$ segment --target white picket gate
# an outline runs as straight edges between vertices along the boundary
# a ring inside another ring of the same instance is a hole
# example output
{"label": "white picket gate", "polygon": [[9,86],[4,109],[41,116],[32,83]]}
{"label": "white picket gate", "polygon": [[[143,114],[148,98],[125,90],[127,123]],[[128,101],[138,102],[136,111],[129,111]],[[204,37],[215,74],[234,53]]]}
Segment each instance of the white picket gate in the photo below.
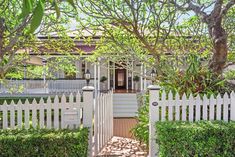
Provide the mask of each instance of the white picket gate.
{"label": "white picket gate", "polygon": [[154,157],[158,156],[157,151],[158,153],[158,148],[156,144],[155,131],[156,133],[155,124],[158,121],[189,121],[191,122],[203,120],[222,120],[227,122],[231,120],[235,121],[235,93],[233,92],[229,94],[225,93],[222,98],[220,94],[216,98],[212,95],[209,99],[205,94],[202,98],[198,95],[194,98],[192,94],[187,98],[185,93],[181,98],[177,93],[174,98],[171,92],[167,93],[163,91],[160,96],[159,90],[161,89],[157,86],[150,85],[149,88],[150,92],[149,117],[149,129],[150,133],[149,138],[149,156]]}
{"label": "white picket gate", "polygon": [[11,129],[22,128],[26,129],[33,128],[46,128],[50,129],[52,128],[57,129],[87,127],[89,128],[89,156],[93,156],[98,154],[101,149],[108,141],[112,137],[113,133],[113,94],[112,90],[108,93],[100,94],[94,99],[94,87],[83,87],[83,96],[78,92],[75,96],[71,93],[69,96],[68,101],[65,95],[59,98],[57,95],[54,98],[48,97],[45,102],[43,98],[41,98],[38,103],[35,99],[30,103],[28,99],[23,103],[20,100],[16,105],[13,101],[9,104],[5,103],[2,105],[0,105],[0,129]]}
{"label": "white picket gate", "polygon": [[95,145],[94,150],[94,154],[95,156],[98,155],[98,154],[106,144],[112,137],[113,135],[113,91],[111,91],[105,94],[98,94],[95,101],[95,112],[94,117],[95,115],[94,122],[94,143]]}

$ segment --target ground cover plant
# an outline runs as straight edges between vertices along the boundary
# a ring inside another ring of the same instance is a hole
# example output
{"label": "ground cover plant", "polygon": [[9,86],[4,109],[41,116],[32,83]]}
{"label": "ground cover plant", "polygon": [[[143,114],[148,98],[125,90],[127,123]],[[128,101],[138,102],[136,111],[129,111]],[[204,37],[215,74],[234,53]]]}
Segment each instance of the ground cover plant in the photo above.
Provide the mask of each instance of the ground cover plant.
{"label": "ground cover plant", "polygon": [[156,133],[157,141],[156,141],[159,145],[160,156],[165,157],[197,156],[217,156],[230,157],[235,156],[235,122],[229,122],[229,123],[218,121],[213,122],[207,121],[196,122],[192,123],[188,122],[171,122],[168,121],[164,122],[156,122]]}
{"label": "ground cover plant", "polygon": [[70,130],[48,130],[44,129],[40,130],[36,130],[32,129],[28,130],[0,130],[0,156],[4,157],[11,156],[20,157],[25,156],[23,157],[42,156],[53,156],[82,157],[86,157],[88,148],[88,131],[87,127],[82,129]]}

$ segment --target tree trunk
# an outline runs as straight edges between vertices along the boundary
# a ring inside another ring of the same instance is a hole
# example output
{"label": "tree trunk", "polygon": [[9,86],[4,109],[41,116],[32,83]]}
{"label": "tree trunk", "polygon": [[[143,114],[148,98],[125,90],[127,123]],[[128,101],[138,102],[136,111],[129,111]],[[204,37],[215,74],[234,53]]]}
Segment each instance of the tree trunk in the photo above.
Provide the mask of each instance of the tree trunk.
{"label": "tree trunk", "polygon": [[209,68],[216,74],[221,74],[223,70],[226,63],[228,50],[227,43],[227,35],[224,29],[221,24],[222,23],[220,19],[219,21],[213,24],[213,26],[209,27],[209,31],[211,38],[212,36],[213,46],[213,55],[209,63]]}

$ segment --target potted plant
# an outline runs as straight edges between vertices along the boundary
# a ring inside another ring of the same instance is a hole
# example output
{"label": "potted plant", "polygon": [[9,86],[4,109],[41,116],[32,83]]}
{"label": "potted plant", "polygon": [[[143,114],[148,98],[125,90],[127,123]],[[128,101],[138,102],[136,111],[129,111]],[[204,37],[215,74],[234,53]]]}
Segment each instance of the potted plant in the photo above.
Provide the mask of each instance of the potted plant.
{"label": "potted plant", "polygon": [[138,83],[140,79],[140,77],[136,75],[137,76],[134,76],[133,80],[134,82],[135,90],[138,90]]}
{"label": "potted plant", "polygon": [[102,88],[104,91],[105,87],[105,82],[107,79],[107,77],[106,76],[102,76],[100,80],[100,81],[102,84]]}

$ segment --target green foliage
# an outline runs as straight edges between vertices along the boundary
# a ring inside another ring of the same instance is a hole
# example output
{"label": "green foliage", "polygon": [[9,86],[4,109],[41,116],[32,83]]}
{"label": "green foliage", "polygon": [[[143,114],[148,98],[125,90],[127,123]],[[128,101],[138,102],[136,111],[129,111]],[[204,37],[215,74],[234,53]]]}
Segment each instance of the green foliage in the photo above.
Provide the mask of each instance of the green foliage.
{"label": "green foliage", "polygon": [[134,75],[133,81],[138,82],[140,79],[140,77],[136,75],[135,77]]}
{"label": "green foliage", "polygon": [[100,80],[100,82],[104,83],[107,79],[107,77],[106,76],[102,76]]}
{"label": "green foliage", "polygon": [[45,130],[47,129],[37,130],[32,129],[28,130],[0,130],[0,156],[14,156],[18,157],[22,156],[26,157],[37,156],[57,156],[80,157],[86,157],[88,149],[88,131],[87,127],[82,129],[70,130]]}
{"label": "green foliage", "polygon": [[229,80],[234,80],[235,78],[235,70],[231,70],[225,73],[225,78]]}
{"label": "green foliage", "polygon": [[[0,46],[2,49],[1,53],[0,66],[0,79],[4,79],[7,74],[14,69],[17,71],[23,71],[21,66],[27,61],[30,60],[29,51],[35,55],[35,56],[43,54],[45,58],[53,59],[49,55],[53,53],[62,54],[68,56],[73,49],[73,53],[76,51],[73,40],[66,33],[67,23],[71,20],[67,17],[73,14],[73,9],[70,4],[65,3],[65,1],[51,0],[23,0],[19,1],[15,0],[4,0],[0,6],[0,24],[1,29],[0,33],[1,39]],[[41,38],[41,36],[48,38],[48,40],[41,40],[37,38],[39,33]],[[61,18],[56,18],[58,15],[58,9],[59,11],[63,10]],[[52,34],[57,36],[59,38],[57,39],[51,37]],[[69,2],[70,3],[74,1],[73,0]]]}
{"label": "green foliage", "polygon": [[160,150],[160,156],[165,157],[189,157],[196,156],[194,157],[207,156],[230,157],[235,156],[235,122],[228,123],[219,121],[215,122],[205,121],[192,123],[188,122],[157,122],[156,127],[156,132],[157,142],[160,147],[159,152]]}
{"label": "green foliage", "polygon": [[45,1],[43,0],[39,0],[35,9],[32,16],[32,19],[30,27],[30,32],[33,33],[40,25],[42,21],[44,13],[44,9]]}
{"label": "green foliage", "polygon": [[176,66],[168,63],[170,62],[164,61],[161,62],[162,71],[162,75],[159,76],[159,84],[162,88],[162,89],[167,91],[168,93],[170,90],[174,93],[179,92],[180,96],[181,95],[185,92],[187,96],[191,93],[195,94],[205,94],[209,95],[214,94],[218,94],[218,92],[223,93],[230,90],[229,89],[225,84],[225,80],[220,76],[217,76],[212,73],[207,67],[208,66],[203,65],[203,58],[199,55],[192,53],[188,54],[190,55],[185,55],[184,60],[181,65]]}
{"label": "green foliage", "polygon": [[132,133],[136,139],[146,144],[147,145],[148,145],[149,133],[149,104],[148,106],[149,102],[149,97],[148,95],[144,95],[143,97],[144,101],[143,103],[144,103],[138,110],[138,116],[137,118],[138,122],[135,127],[131,130],[132,132]]}
{"label": "green foliage", "polygon": [[29,15],[32,10],[33,6],[33,1],[31,0],[23,0],[23,4],[21,5],[23,5],[22,10],[22,14],[21,12],[20,18],[24,18]]}

